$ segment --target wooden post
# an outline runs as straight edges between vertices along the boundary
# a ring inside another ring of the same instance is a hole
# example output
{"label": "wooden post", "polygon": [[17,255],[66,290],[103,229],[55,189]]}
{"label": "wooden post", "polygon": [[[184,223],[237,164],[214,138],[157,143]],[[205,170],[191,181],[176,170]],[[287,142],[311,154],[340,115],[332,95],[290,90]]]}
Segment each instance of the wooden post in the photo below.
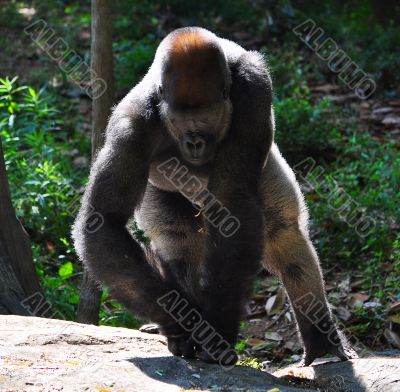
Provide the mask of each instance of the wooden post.
{"label": "wooden post", "polygon": [[[91,62],[92,78],[101,78],[105,83],[106,88],[101,95],[92,97],[92,159],[95,159],[97,151],[103,147],[105,131],[114,99],[113,74],[112,30],[112,18],[109,0],[92,0],[91,7],[92,22],[91,29]],[[102,292],[98,285],[90,276],[85,270],[80,292],[80,299],[77,312],[77,321],[82,323],[93,324],[98,324],[99,318],[99,311]]]}
{"label": "wooden post", "polygon": [[[42,290],[34,267],[30,240],[28,235],[17,218],[12,204],[7,177],[2,145],[0,137],[0,314],[8,314],[31,315],[40,316],[44,313],[49,311],[49,307],[44,298]],[[40,307],[31,307],[31,302],[28,297],[35,298],[35,303],[40,297]]]}

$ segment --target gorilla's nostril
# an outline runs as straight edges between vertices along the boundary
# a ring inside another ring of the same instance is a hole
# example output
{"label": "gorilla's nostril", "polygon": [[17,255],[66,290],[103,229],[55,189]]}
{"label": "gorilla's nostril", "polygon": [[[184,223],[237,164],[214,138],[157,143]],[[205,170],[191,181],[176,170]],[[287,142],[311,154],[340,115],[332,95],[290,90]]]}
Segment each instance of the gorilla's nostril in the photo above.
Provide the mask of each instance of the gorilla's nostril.
{"label": "gorilla's nostril", "polygon": [[203,143],[200,141],[193,143],[193,146],[195,150],[197,150],[201,148]]}
{"label": "gorilla's nostril", "polygon": [[194,158],[199,158],[203,155],[205,147],[205,142],[197,137],[196,136],[195,140],[186,140],[184,144],[185,149],[187,153],[191,155]]}
{"label": "gorilla's nostril", "polygon": [[193,141],[187,141],[185,144],[187,149],[192,151],[200,150],[202,147],[203,146],[203,142],[201,141],[191,142]]}

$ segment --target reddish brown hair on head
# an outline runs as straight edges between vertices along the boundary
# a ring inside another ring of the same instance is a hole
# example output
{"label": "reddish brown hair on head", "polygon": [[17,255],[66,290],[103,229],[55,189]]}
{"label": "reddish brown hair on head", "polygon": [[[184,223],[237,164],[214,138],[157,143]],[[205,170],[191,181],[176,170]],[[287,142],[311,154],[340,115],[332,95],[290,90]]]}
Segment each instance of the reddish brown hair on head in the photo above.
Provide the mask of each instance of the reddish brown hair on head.
{"label": "reddish brown hair on head", "polygon": [[199,52],[206,50],[209,46],[210,41],[209,37],[207,37],[199,31],[191,30],[185,30],[174,37],[172,41],[171,50],[171,54],[174,58],[175,56],[179,57],[194,51]]}
{"label": "reddish brown hair on head", "polygon": [[208,32],[197,29],[186,29],[178,32],[172,36],[169,46],[165,65],[166,77],[166,82],[165,86],[170,92],[170,97],[174,103],[197,106],[212,101],[218,93],[220,87],[223,83],[225,70],[225,59],[222,51],[214,36]]}

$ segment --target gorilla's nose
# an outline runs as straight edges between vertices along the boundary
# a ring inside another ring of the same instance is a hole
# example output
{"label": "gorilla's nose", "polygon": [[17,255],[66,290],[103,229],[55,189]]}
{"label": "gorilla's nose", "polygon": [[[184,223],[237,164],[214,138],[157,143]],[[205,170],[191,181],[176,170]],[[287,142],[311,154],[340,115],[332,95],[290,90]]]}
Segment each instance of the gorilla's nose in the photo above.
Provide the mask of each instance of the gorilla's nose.
{"label": "gorilla's nose", "polygon": [[199,135],[187,135],[184,142],[184,148],[186,151],[186,153],[194,159],[200,159],[203,155],[205,151],[206,145],[205,140]]}

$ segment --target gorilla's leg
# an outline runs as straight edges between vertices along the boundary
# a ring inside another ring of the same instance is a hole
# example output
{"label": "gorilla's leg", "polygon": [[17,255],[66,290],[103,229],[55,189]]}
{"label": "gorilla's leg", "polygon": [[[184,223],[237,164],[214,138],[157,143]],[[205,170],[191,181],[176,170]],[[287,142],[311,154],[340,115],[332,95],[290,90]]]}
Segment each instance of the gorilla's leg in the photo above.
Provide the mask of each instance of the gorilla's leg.
{"label": "gorilla's leg", "polygon": [[322,276],[317,255],[309,239],[307,225],[308,216],[302,195],[293,173],[281,156],[275,145],[271,151],[267,164],[264,170],[261,192],[264,203],[266,245],[264,252],[264,266],[281,279],[287,292],[294,311],[305,349],[304,364],[308,365],[316,358],[331,353],[343,359],[347,359],[342,343],[332,319],[325,295]]}
{"label": "gorilla's leg", "polygon": [[[90,261],[85,264],[95,279],[105,283],[113,297],[127,308],[133,314],[144,320],[150,320],[160,325],[164,331],[171,335],[178,335],[182,333],[182,329],[171,316],[163,311],[161,306],[157,303],[157,299],[165,295],[172,290],[178,289],[175,285],[160,274],[158,266],[162,264],[156,254],[148,247],[144,246],[140,247],[132,238],[127,229],[110,229],[106,224],[94,233],[86,235],[94,245],[89,249],[96,249],[96,255],[88,260],[100,260],[93,266]],[[75,239],[79,235],[76,230]]]}
{"label": "gorilla's leg", "polygon": [[279,276],[282,281],[287,292],[294,311],[305,349],[304,364],[308,365],[315,359],[323,356],[327,353],[331,353],[343,359],[347,358],[343,351],[341,341],[334,325],[324,292],[322,276],[315,251],[306,234],[298,228],[293,227],[282,231],[277,236],[268,238],[265,253],[265,266],[272,272]]}
{"label": "gorilla's leg", "polygon": [[[170,315],[162,311],[162,307],[157,303],[157,299],[176,289],[175,285],[163,278],[157,269],[153,267],[158,261],[154,253],[144,247],[140,248],[132,239],[130,234],[124,230],[117,231],[103,227],[96,235],[96,241],[97,257],[103,262],[94,265],[87,261],[85,266],[96,281],[104,283],[107,287],[113,298],[126,307],[129,312],[141,319],[154,322],[161,326],[162,330],[171,335],[178,335],[182,334],[182,329]],[[126,255],[135,256],[131,258]]]}
{"label": "gorilla's leg", "polygon": [[[156,267],[163,279],[174,283],[181,294],[188,300],[195,310],[199,309],[200,300],[201,270],[201,264],[204,247],[204,236],[201,229],[201,220],[192,204],[179,193],[160,190],[149,183],[147,186],[144,198],[140,208],[135,214],[135,219],[139,226],[150,240],[150,248],[160,262]],[[181,355],[190,356],[194,354],[194,345],[189,337],[189,333],[176,337],[168,336],[168,333],[164,333],[168,338],[168,345],[171,352],[175,355]],[[165,311],[160,307],[160,312]]]}

